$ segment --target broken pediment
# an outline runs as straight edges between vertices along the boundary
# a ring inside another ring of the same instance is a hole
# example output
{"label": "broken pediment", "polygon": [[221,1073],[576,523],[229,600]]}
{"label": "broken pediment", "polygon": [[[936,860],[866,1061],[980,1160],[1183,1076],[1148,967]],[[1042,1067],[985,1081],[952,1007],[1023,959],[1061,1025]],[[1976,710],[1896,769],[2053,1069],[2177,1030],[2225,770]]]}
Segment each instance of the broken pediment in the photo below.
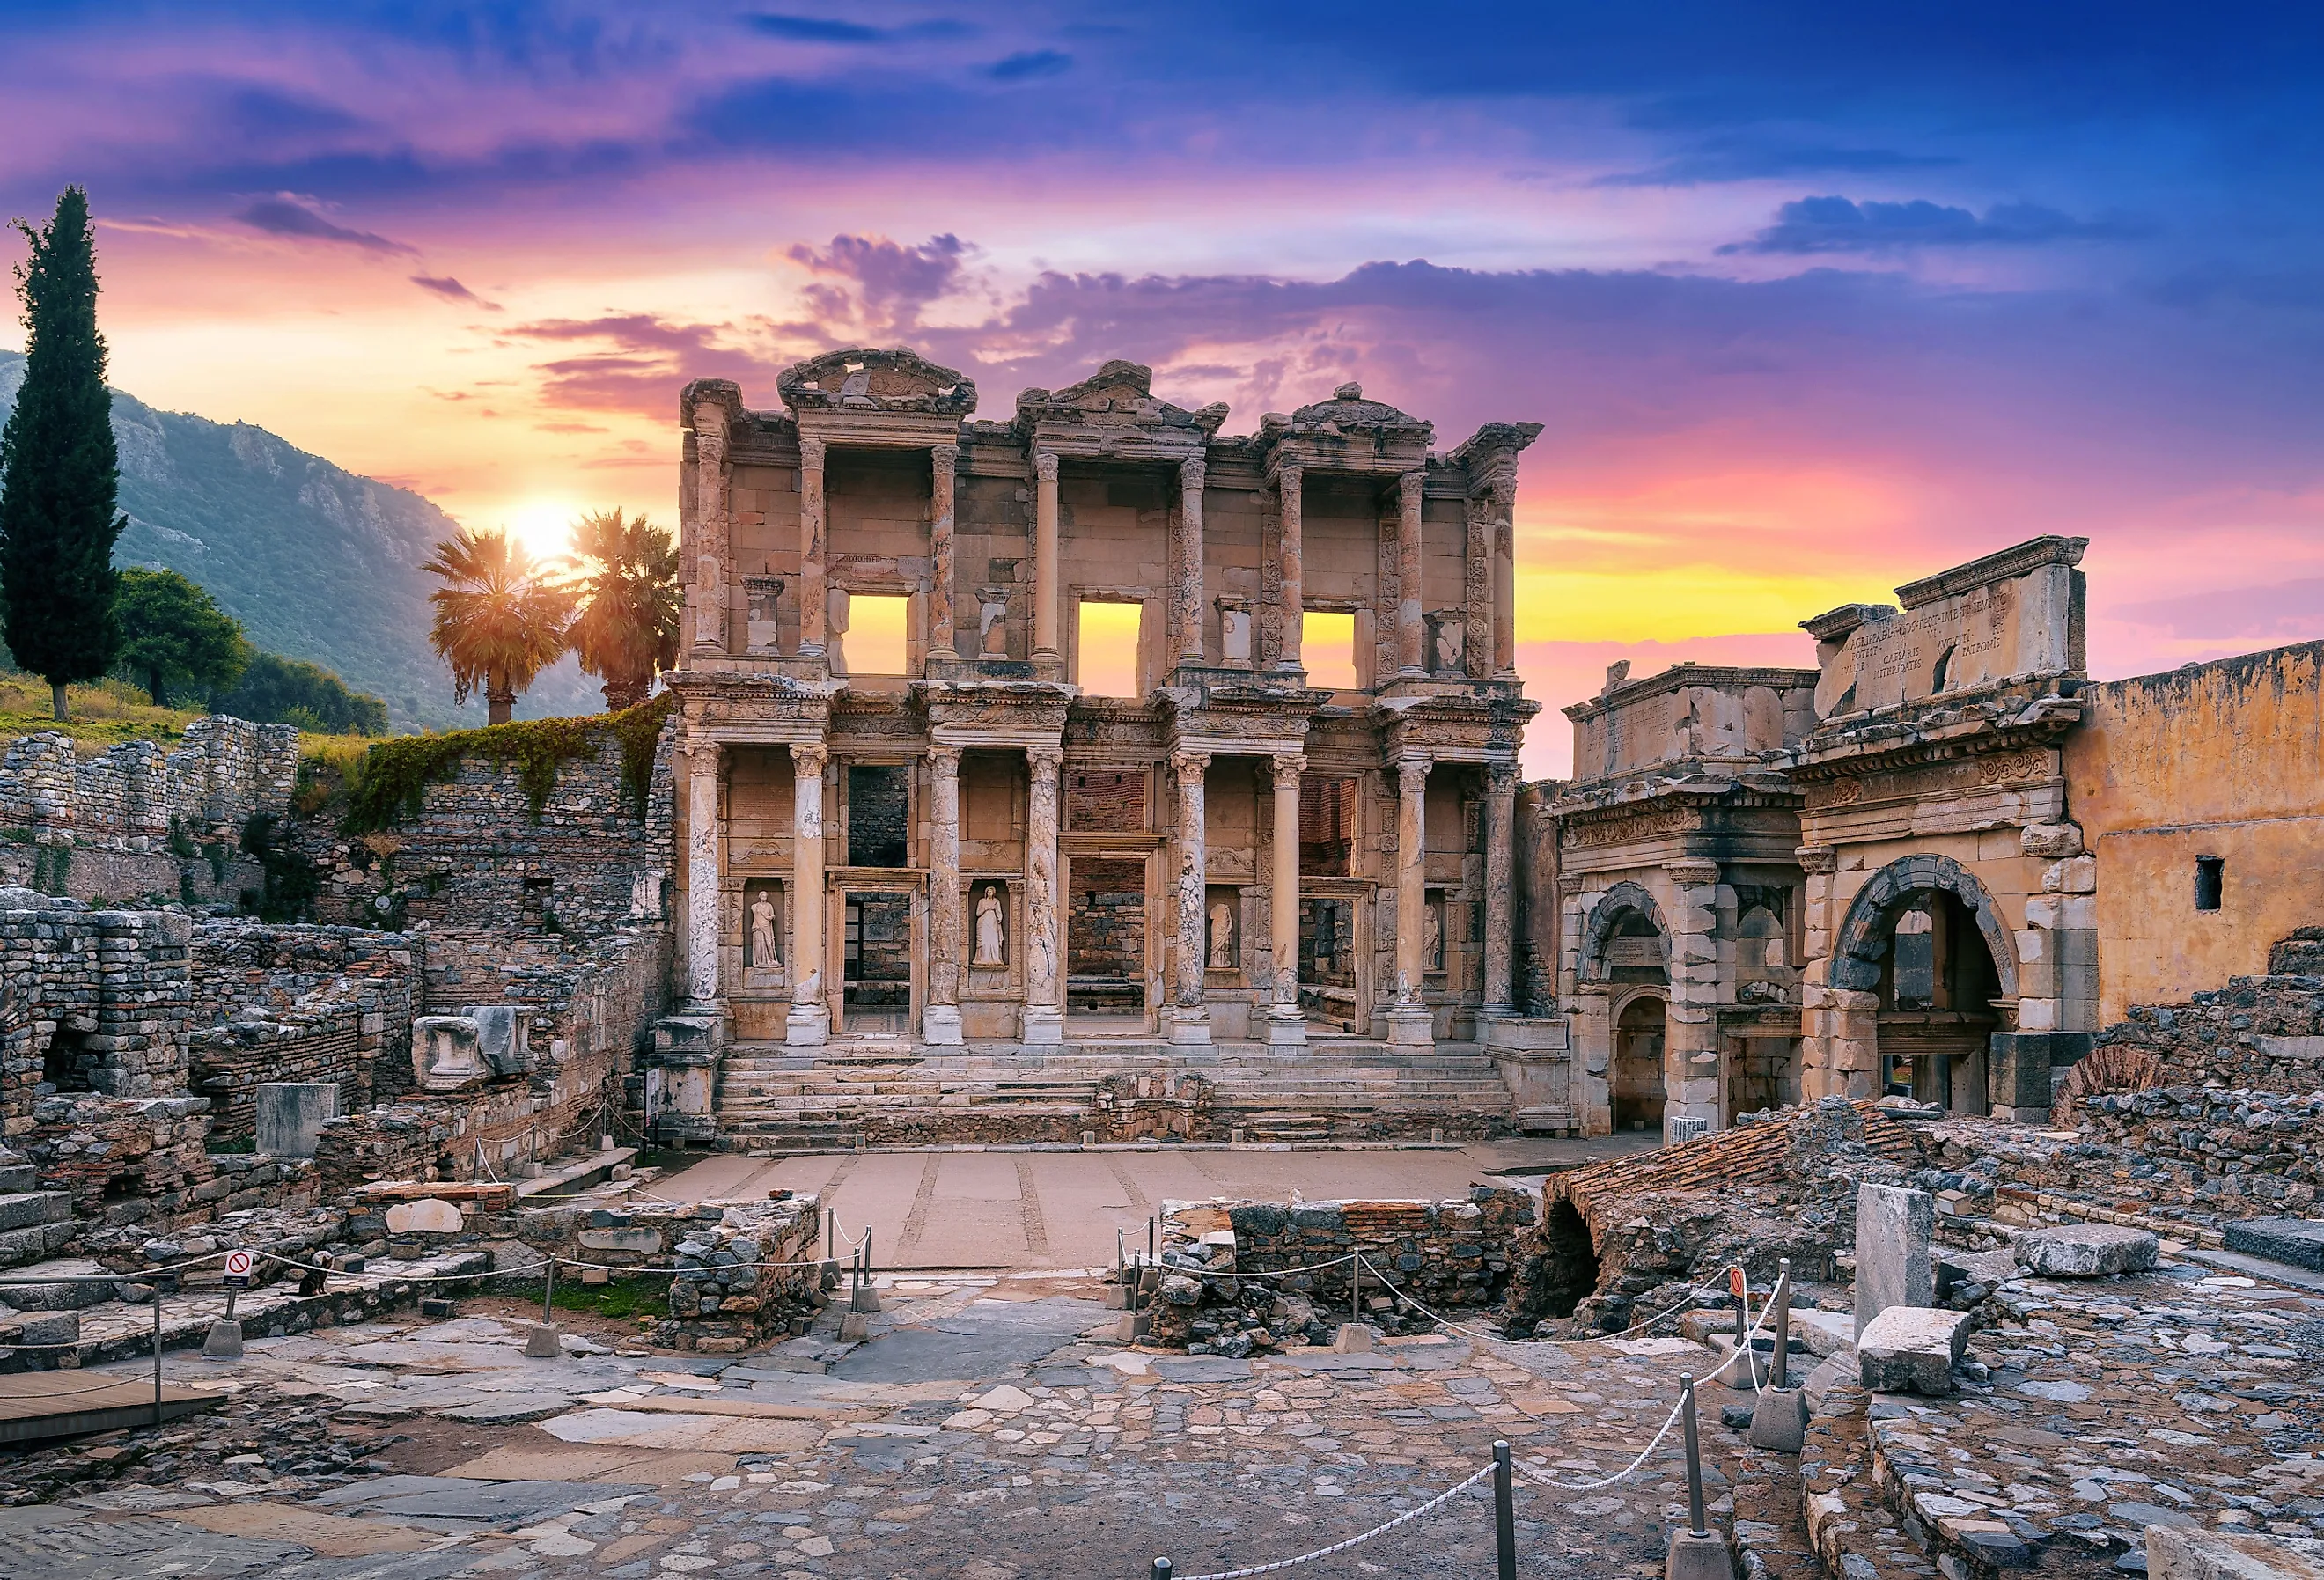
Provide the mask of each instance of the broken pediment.
{"label": "broken pediment", "polygon": [[832,352],[793,365],[778,377],[779,396],[794,411],[807,410],[872,412],[922,412],[962,417],[974,410],[977,397],[974,383],[955,371],[929,362],[907,347],[884,350],[861,348]]}
{"label": "broken pediment", "polygon": [[1337,386],[1331,399],[1300,407],[1286,419],[1272,418],[1294,432],[1321,431],[1350,434],[1360,431],[1403,434],[1433,435],[1433,424],[1381,402],[1365,399],[1360,384],[1351,382]]}
{"label": "broken pediment", "polygon": [[1219,402],[1191,411],[1152,395],[1150,367],[1120,359],[1107,362],[1088,379],[1056,391],[1029,388],[1019,396],[1017,425],[1021,432],[1074,426],[1146,430],[1149,438],[1181,437],[1193,443],[1205,442],[1223,423],[1230,408]]}

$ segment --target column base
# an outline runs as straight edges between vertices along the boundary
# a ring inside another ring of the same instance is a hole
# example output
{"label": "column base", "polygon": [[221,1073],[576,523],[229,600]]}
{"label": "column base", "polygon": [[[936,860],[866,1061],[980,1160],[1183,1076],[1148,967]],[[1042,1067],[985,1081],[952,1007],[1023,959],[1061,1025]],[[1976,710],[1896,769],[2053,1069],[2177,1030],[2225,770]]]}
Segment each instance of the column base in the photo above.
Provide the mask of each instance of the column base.
{"label": "column base", "polygon": [[1296,1008],[1277,1005],[1270,1009],[1266,1018],[1264,1040],[1268,1045],[1279,1048],[1304,1047],[1307,1043],[1305,1018]]}
{"label": "column base", "polygon": [[961,1012],[956,1005],[931,1004],[924,1008],[922,1039],[925,1043],[940,1046],[962,1046],[964,1042]]}
{"label": "column base", "polygon": [[1021,1012],[1020,1040],[1023,1044],[1038,1046],[1055,1046],[1063,1044],[1064,1017],[1062,1011],[1052,1007],[1027,1005]]}
{"label": "column base", "polygon": [[819,1047],[828,1043],[830,1024],[828,1009],[819,1004],[812,1005],[794,1005],[786,1017],[785,1044],[793,1047]]}
{"label": "column base", "polygon": [[1175,1046],[1210,1046],[1213,1041],[1209,1013],[1206,1006],[1178,1006],[1173,1014],[1167,1030],[1169,1042]]}
{"label": "column base", "polygon": [[1393,1047],[1434,1048],[1434,1012],[1424,1007],[1393,1008],[1387,1015],[1387,1042]]}

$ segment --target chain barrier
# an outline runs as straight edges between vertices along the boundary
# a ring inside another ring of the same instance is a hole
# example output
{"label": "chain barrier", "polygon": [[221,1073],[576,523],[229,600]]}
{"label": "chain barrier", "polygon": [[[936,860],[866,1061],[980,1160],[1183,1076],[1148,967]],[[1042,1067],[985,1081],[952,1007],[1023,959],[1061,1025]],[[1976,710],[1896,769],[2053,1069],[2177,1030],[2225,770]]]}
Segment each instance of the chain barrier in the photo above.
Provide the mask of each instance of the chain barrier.
{"label": "chain barrier", "polygon": [[[1424,1502],[1355,1537],[1296,1557],[1263,1564],[1199,1575],[1185,1576],[1180,1580],[1245,1580],[1250,1577],[1286,1570],[1354,1548],[1440,1508],[1462,1492],[1493,1474],[1496,1465],[1489,1462],[1460,1483]],[[1167,1575],[1173,1575],[1167,1559],[1157,1561],[1156,1573]]]}

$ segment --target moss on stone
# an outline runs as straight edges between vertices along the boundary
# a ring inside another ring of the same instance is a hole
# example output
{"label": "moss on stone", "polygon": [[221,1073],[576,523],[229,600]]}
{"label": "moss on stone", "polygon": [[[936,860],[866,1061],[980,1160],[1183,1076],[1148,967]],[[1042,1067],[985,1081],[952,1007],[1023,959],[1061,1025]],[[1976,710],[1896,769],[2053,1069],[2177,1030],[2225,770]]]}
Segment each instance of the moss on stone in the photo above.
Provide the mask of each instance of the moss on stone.
{"label": "moss on stone", "polygon": [[675,706],[675,698],[666,693],[635,707],[608,716],[518,722],[438,735],[399,737],[371,745],[351,793],[344,827],[352,835],[389,827],[421,811],[428,785],[451,780],[465,759],[484,758],[502,766],[515,762],[532,817],[538,821],[566,761],[595,757],[608,735],[621,744],[623,804],[637,818],[644,819],[659,735]]}

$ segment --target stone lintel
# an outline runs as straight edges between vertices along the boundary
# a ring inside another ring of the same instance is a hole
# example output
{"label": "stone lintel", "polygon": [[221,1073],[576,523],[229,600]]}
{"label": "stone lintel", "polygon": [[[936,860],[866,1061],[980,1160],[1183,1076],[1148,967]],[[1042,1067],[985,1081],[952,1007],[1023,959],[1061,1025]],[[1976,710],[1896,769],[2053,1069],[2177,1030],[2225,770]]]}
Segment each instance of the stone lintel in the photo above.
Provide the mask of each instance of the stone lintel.
{"label": "stone lintel", "polygon": [[2023,576],[2052,564],[2073,567],[2080,563],[2089,540],[2046,534],[1896,587],[1902,607],[1907,610]]}

